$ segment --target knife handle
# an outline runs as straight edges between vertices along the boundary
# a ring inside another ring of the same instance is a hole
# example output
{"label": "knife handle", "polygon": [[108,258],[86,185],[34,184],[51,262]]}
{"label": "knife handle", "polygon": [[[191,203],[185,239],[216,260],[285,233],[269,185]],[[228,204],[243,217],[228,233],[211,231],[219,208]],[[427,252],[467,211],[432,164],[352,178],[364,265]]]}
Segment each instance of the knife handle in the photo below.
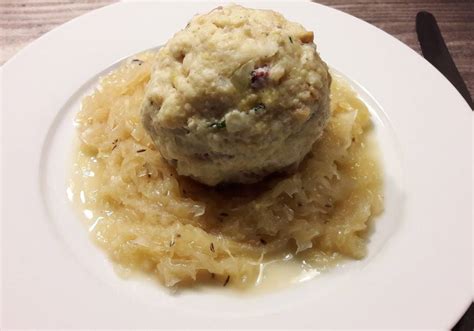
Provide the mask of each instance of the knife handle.
{"label": "knife handle", "polygon": [[421,49],[424,57],[444,75],[454,86],[473,110],[473,102],[468,89],[457,68],[451,56],[443,38],[435,18],[431,13],[424,11],[419,11],[416,17],[416,30]]}

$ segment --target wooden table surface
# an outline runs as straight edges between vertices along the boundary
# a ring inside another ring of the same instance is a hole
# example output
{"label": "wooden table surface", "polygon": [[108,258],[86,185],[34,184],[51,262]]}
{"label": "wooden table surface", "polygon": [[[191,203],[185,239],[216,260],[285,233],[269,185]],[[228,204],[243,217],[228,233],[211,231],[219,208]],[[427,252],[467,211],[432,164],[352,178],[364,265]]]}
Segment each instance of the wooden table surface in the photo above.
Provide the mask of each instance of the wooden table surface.
{"label": "wooden table surface", "polygon": [[[323,0],[318,2],[341,10],[364,20],[384,30],[397,38],[421,54],[415,31],[415,17],[418,11],[423,10],[430,11],[436,18],[451,54],[472,95],[474,90],[474,0],[455,1],[445,0],[355,0],[351,1],[341,0]],[[65,0],[32,0],[26,1],[0,0],[0,64],[4,63],[17,52],[29,43],[55,27],[76,17],[92,10],[115,2],[115,0],[83,0],[79,1]],[[472,330],[474,310],[472,305],[470,311],[464,315],[463,320],[456,326],[455,330]]]}
{"label": "wooden table surface", "polygon": [[[472,95],[474,94],[474,0],[453,1],[447,0],[404,0],[355,0],[351,1],[341,0],[323,0],[318,2],[341,10],[364,20],[388,32],[421,54],[415,30],[415,18],[417,11],[426,10],[434,13],[451,54]],[[0,44],[1,48],[0,59],[1,65],[27,44],[53,28],[75,17],[92,10],[115,2],[115,0],[83,0],[79,1],[65,0],[26,0],[0,0]]]}

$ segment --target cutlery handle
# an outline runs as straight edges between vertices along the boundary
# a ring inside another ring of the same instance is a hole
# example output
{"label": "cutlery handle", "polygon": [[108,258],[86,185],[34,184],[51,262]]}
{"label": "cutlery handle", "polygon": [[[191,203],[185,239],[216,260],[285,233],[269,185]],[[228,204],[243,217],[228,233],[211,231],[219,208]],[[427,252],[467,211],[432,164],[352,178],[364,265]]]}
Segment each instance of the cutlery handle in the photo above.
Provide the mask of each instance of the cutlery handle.
{"label": "cutlery handle", "polygon": [[473,102],[468,89],[457,68],[451,56],[443,38],[435,18],[431,13],[424,11],[419,11],[416,17],[416,30],[421,49],[424,57],[444,75],[454,86],[473,110]]}

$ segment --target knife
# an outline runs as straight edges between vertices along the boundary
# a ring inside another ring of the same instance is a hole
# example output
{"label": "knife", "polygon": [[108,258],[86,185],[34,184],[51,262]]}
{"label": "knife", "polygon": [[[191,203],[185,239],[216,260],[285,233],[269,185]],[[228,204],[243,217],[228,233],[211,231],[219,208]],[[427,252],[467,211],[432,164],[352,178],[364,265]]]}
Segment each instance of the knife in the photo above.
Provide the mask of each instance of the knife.
{"label": "knife", "polygon": [[473,110],[473,102],[468,89],[457,68],[451,56],[440,31],[439,27],[435,18],[431,13],[424,11],[419,11],[416,17],[416,30],[421,49],[424,57],[444,75],[453,85],[463,97],[472,109]]}

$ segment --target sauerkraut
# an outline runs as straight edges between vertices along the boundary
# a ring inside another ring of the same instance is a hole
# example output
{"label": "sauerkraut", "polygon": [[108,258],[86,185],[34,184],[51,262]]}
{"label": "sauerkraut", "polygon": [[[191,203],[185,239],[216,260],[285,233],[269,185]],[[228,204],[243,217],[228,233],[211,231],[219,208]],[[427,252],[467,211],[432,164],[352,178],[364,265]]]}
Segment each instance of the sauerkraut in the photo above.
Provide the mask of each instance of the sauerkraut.
{"label": "sauerkraut", "polygon": [[311,151],[293,175],[274,175],[256,184],[208,187],[176,174],[176,170],[164,160],[141,125],[140,108],[156,54],[148,51],[125,61],[115,70],[101,79],[98,86],[92,94],[85,97],[76,118],[79,145],[70,182],[70,190],[87,219],[92,237],[114,262],[127,269],[140,271],[156,276],[165,286],[193,285],[204,281],[229,286],[248,288],[254,285],[262,265],[267,261],[292,258],[293,262],[318,267],[340,257],[360,259],[366,255],[367,231],[371,219],[383,210],[382,185],[382,174],[370,136],[372,125],[367,107],[341,78],[335,76],[331,89],[331,117],[322,137],[313,146]]}

